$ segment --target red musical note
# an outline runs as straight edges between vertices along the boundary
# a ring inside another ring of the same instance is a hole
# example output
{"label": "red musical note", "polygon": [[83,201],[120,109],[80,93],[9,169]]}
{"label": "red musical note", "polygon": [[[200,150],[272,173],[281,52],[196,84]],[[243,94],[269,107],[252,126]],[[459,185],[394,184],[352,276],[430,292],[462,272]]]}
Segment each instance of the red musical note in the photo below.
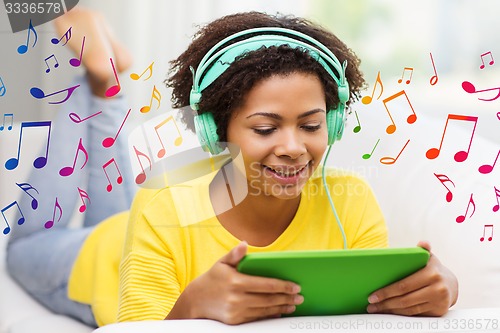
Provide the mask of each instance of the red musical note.
{"label": "red musical note", "polygon": [[20,135],[19,139],[17,157],[12,158],[6,161],[5,165],[6,169],[11,170],[15,169],[19,163],[20,154],[21,150],[23,129],[25,128],[40,127],[48,127],[48,133],[46,151],[45,156],[41,156],[35,159],[33,163],[34,167],[38,169],[44,167],[47,163],[49,147],[50,139],[51,125],[51,121],[43,121],[41,122],[22,122],[21,125]]}
{"label": "red musical note", "polygon": [[48,97],[58,94],[62,92],[67,92],[67,96],[62,100],[58,102],[50,102],[47,104],[59,104],[63,103],[68,100],[71,96],[75,89],[76,89],[81,85],[78,85],[71,87],[46,95],[40,88],[34,87],[30,89],[30,92],[32,96],[38,99],[42,99]]}
{"label": "red musical note", "polygon": [[380,74],[380,70],[377,75],[376,81],[374,86],[373,89],[371,96],[364,96],[361,100],[362,103],[366,105],[371,103],[372,102],[375,91],[377,84],[380,84],[381,90],[379,96],[378,95],[377,100],[380,98],[383,92],[383,84],[381,80]]}
{"label": "red musical note", "polygon": [[455,188],[455,185],[446,175],[442,174],[438,174],[434,173],[434,174],[442,184],[448,191],[448,192],[446,195],[446,200],[447,202],[451,202],[453,198],[453,195],[449,188],[445,185],[445,182],[450,182]]}
{"label": "red musical note", "polygon": [[491,59],[491,61],[489,63],[490,66],[494,64],[494,61],[491,51],[481,54],[481,61],[482,63],[479,68],[482,69],[486,68],[485,67],[485,65],[483,57],[487,55],[489,55]]}
{"label": "red musical note", "polygon": [[404,90],[401,91],[383,100],[383,103],[392,123],[386,129],[386,133],[390,134],[394,133],[396,130],[396,126],[394,121],[387,106],[387,102],[391,101],[395,99],[400,96],[404,95],[406,98],[411,109],[413,113],[407,117],[407,123],[412,124],[417,120],[417,118],[416,114],[406,93]]}
{"label": "red musical note", "polygon": [[112,158],[102,166],[104,172],[109,183],[106,188],[108,192],[111,192],[112,190],[112,184],[106,169],[110,164],[113,164],[115,167],[117,171],[118,175],[116,182],[120,185],[123,181],[122,175],[114,158]]}
{"label": "red musical note", "polygon": [[487,164],[483,165],[478,168],[478,171],[483,174],[487,174],[491,172],[494,168],[498,159],[498,158],[500,154],[500,149],[499,152],[498,152],[494,162],[492,165]]}
{"label": "red musical note", "polygon": [[379,138],[376,143],[371,152],[372,153],[366,153],[362,155],[362,158],[365,159],[369,159],[372,155],[380,140]]}
{"label": "red musical note", "polygon": [[102,113],[102,111],[100,111],[87,117],[83,119],[81,119],[79,115],[73,112],[68,115],[71,120],[76,123],[80,123],[86,120],[98,115]]}
{"label": "red musical note", "polygon": [[48,220],[44,225],[46,229],[49,229],[53,227],[55,219],[56,214],[56,210],[57,208],[59,212],[59,216],[57,222],[59,222],[62,217],[63,212],[61,207],[58,202],[58,198],[56,196],[55,202],[52,220]]}
{"label": "red musical note", "polygon": [[154,86],[149,106],[143,106],[140,110],[141,113],[146,113],[150,111],[152,104],[153,99],[156,99],[158,103],[157,110],[160,106],[161,98],[162,98],[160,93],[157,89],[156,86]]}
{"label": "red musical note", "polygon": [[488,241],[492,241],[493,237],[494,226],[491,224],[487,225],[484,225],[483,230],[483,235],[480,239],[481,242],[483,242],[485,238],[485,232],[486,228],[491,228],[491,235],[492,236],[488,237]]}
{"label": "red musical note", "polygon": [[59,174],[64,177],[71,175],[74,171],[74,170],[79,152],[82,151],[85,156],[85,160],[80,169],[84,169],[83,168],[86,164],[88,160],[88,154],[82,142],[82,138],[80,138],[76,153],[73,164],[72,166],[62,167],[64,168],[60,169]]}
{"label": "red musical note", "polygon": [[431,77],[430,82],[431,85],[435,85],[438,81],[438,77],[435,65],[432,54],[431,52],[430,55],[431,60],[435,75]]}
{"label": "red musical note", "polygon": [[116,95],[121,89],[121,88],[116,70],[113,61],[111,57],[110,59],[111,63],[115,78],[117,84],[112,86],[106,90],[105,95],[107,97],[112,97]]}
{"label": "red musical note", "polygon": [[1,77],[0,78],[1,85],[0,88],[0,97],[4,96],[6,92],[6,88],[4,83]]}
{"label": "red musical note", "polygon": [[71,30],[72,28],[71,26],[66,32],[60,39],[54,38],[51,39],[51,43],[57,45],[64,37],[65,39],[64,45],[63,43],[62,46],[65,46],[71,38],[72,34]]}
{"label": "red musical note", "polygon": [[403,73],[401,79],[398,79],[398,83],[402,83],[403,79],[404,76],[406,71],[410,71],[410,78],[404,83],[409,84],[411,81],[412,76],[414,69],[415,68],[409,67],[404,67]]}
{"label": "red musical note", "polygon": [[410,139],[408,139],[406,143],[396,157],[397,158],[395,158],[388,156],[383,157],[380,159],[380,163],[389,165],[390,164],[394,164],[397,160],[410,141]]}
{"label": "red musical note", "polygon": [[183,141],[181,133],[177,125],[173,116],[169,116],[164,120],[160,123],[154,127],[156,134],[157,135],[159,140],[162,147],[158,152],[157,155],[160,159],[164,156],[166,152],[165,147],[163,143],[159,134],[158,129],[162,127],[164,125],[171,120],[172,120],[174,124],[179,135],[175,140],[174,142],[175,146],[179,146],[182,142]]}
{"label": "red musical note", "polygon": [[17,51],[19,54],[23,54],[27,52],[28,50],[29,42],[31,31],[33,31],[34,36],[35,40],[33,43],[32,47],[34,47],[36,45],[37,39],[37,33],[32,24],[32,22],[30,18],[29,24],[27,40],[26,45],[20,45],[17,50]]}
{"label": "red musical note", "polygon": [[467,92],[468,93],[477,93],[490,91],[494,90],[498,90],[498,91],[497,95],[493,98],[489,99],[485,99],[479,98],[477,99],[484,101],[492,101],[498,99],[500,96],[500,87],[487,89],[481,90],[476,90],[475,86],[471,83],[467,81],[463,81],[462,86],[463,90]]}
{"label": "red musical note", "polygon": [[500,119],[500,112],[497,112],[497,117],[499,121]]}
{"label": "red musical note", "polygon": [[361,128],[360,122],[358,116],[357,112],[355,110],[355,114],[357,121],[358,125],[353,128],[353,132],[356,133],[360,132]]}
{"label": "red musical note", "polygon": [[5,113],[3,117],[3,122],[1,126],[0,124],[0,131],[3,131],[5,127],[5,122],[6,118],[10,118],[10,124],[7,128],[9,131],[12,130],[13,124],[13,114],[11,113]]}
{"label": "red musical note", "polygon": [[18,201],[15,201],[13,202],[2,209],[1,208],[1,213],[4,219],[6,224],[6,228],[3,230],[3,234],[6,235],[11,231],[11,229],[7,219],[4,212],[11,208],[12,206],[16,206],[21,216],[16,224],[21,225],[26,221],[23,214],[17,202]]}
{"label": "red musical note", "polygon": [[131,73],[130,76],[131,79],[134,80],[138,80],[147,72],[145,71],[149,71],[149,75],[142,81],[145,81],[149,79],[152,76],[153,72],[153,67],[154,61],[142,72],[143,73],[139,75],[135,73]]}
{"label": "red musical note", "polygon": [[500,201],[499,203],[500,194],[500,190],[498,189],[494,186],[495,193],[496,197],[497,204],[493,206],[492,210],[494,211],[492,212],[498,212],[500,207]]}
{"label": "red musical note", "polygon": [[454,158],[456,162],[462,162],[466,160],[468,156],[476,127],[477,123],[478,117],[472,116],[468,116],[449,114],[446,121],[444,129],[439,148],[433,148],[429,149],[426,153],[426,157],[429,159],[434,159],[439,156],[443,142],[449,120],[474,121],[474,126],[472,132],[471,137],[467,151],[460,151],[455,154]]}
{"label": "red musical note", "polygon": [[79,212],[82,213],[86,211],[87,206],[85,203],[84,198],[86,198],[87,199],[89,204],[91,203],[90,200],[90,198],[87,192],[83,190],[78,187],[77,187],[80,197],[82,201],[82,205],[79,208]]}
{"label": "red musical note", "polygon": [[47,65],[46,73],[50,73],[50,67],[48,63],[48,60],[52,58],[53,58],[55,62],[54,67],[57,68],[58,68],[59,64],[57,60],[57,59],[54,54],[46,58],[45,59],[46,67]]}
{"label": "red musical note", "polygon": [[103,147],[108,148],[112,146],[115,142],[121,130],[131,111],[131,109],[129,109],[124,119],[121,124],[119,129],[114,138],[110,137],[105,138],[102,142]]}
{"label": "red musical note", "polygon": [[136,184],[140,185],[141,184],[146,180],[146,176],[145,171],[139,156],[144,156],[147,160],[149,165],[149,169],[151,172],[152,163],[148,155],[140,151],[134,146],[133,147],[135,152],[139,163],[142,170],[142,172],[137,175],[135,179]]}
{"label": "red musical note", "polygon": [[473,193],[471,193],[470,199],[468,204],[467,207],[466,211],[464,215],[460,215],[456,218],[456,222],[459,223],[465,222],[464,221],[465,219],[469,209],[469,208],[472,203],[473,210],[469,217],[470,218],[471,218],[475,211],[476,206],[475,205],[473,198]]}
{"label": "red musical note", "polygon": [[28,183],[16,183],[16,185],[22,189],[26,194],[32,198],[31,205],[32,209],[35,210],[36,210],[38,206],[38,202],[35,197],[28,192],[29,190],[33,190],[38,194],[39,194],[38,190]]}
{"label": "red musical note", "polygon": [[82,45],[80,54],[79,58],[73,58],[69,60],[70,65],[71,65],[74,67],[78,67],[81,65],[84,48],[85,40],[85,36],[84,36],[82,41]]}

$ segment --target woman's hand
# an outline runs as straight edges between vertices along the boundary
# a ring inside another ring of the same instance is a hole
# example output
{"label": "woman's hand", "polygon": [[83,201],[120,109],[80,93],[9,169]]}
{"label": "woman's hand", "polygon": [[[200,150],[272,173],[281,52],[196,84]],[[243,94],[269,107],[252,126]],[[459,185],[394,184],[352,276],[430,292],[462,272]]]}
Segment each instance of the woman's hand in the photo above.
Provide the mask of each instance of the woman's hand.
{"label": "woman's hand", "polygon": [[299,295],[300,287],[294,283],[277,279],[252,276],[240,273],[236,269],[237,264],[245,256],[247,249],[247,244],[243,241],[213,265],[211,269],[191,282],[181,295],[166,319],[193,318],[204,318],[217,320],[227,324],[239,324],[265,318],[278,317],[282,314],[294,312],[295,305],[303,303],[303,296]]}
{"label": "woman's hand", "polygon": [[[384,313],[404,315],[442,316],[447,313],[449,307],[455,304],[458,297],[458,281],[452,272],[440,263],[440,262],[431,251],[429,261],[424,268],[405,278],[388,286],[378,290],[370,295],[369,300],[370,304],[367,308],[368,313]],[[430,243],[422,241],[416,245],[424,248],[430,252]]]}

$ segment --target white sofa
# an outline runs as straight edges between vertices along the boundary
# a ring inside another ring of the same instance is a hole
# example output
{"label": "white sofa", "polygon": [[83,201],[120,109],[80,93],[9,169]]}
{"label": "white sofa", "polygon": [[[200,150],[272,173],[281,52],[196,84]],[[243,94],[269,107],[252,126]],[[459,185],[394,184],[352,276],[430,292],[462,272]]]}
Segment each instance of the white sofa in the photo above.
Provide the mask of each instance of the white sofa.
{"label": "white sofa", "polygon": [[[499,236],[494,235],[491,241],[487,240],[491,227],[486,228],[486,239],[480,241],[485,224],[499,227],[500,213],[491,211],[495,201],[494,185],[500,189],[500,165],[488,175],[480,174],[477,170],[480,165],[493,162],[500,146],[500,137],[496,134],[500,128],[500,119],[496,119],[496,113],[474,100],[475,108],[470,108],[470,103],[454,104],[459,106],[440,105],[436,96],[425,99],[409,94],[418,119],[412,126],[405,122],[408,110],[404,101],[395,102],[391,107],[398,110],[392,113],[398,128],[392,136],[384,132],[390,120],[379,100],[365,106],[360,103],[355,107],[361,124],[361,131],[355,134],[352,130],[357,125],[354,113],[349,119],[343,140],[334,145],[328,164],[342,167],[357,172],[366,178],[372,185],[387,219],[391,246],[396,247],[414,246],[421,239],[429,240],[434,251],[441,261],[454,271],[460,281],[460,297],[454,309],[479,308],[500,308],[500,244]],[[0,333],[47,332],[91,332],[92,329],[70,319],[50,313],[31,298],[10,278],[5,270],[4,258],[7,236],[0,233]],[[0,132],[0,149],[1,175],[0,207],[11,203],[14,183],[26,178],[28,167],[8,171],[3,168],[3,163],[14,155],[19,133],[19,124],[14,124],[13,130]],[[468,159],[461,163],[453,162],[453,153],[466,147],[472,128],[470,123],[450,125],[444,141],[441,155],[434,160],[428,160],[424,154],[430,147],[438,147],[448,113],[468,115],[471,111],[480,117]],[[446,183],[453,193],[453,199],[450,203],[445,201],[446,189],[433,174],[445,174],[454,182],[455,186]],[[456,223],[456,217],[465,213],[470,194],[474,193],[476,208],[471,218],[472,206],[463,223]],[[396,156],[409,138],[410,142],[393,165],[380,164],[380,158],[386,156]],[[32,145],[25,145],[24,155],[29,156],[37,150],[37,139],[31,136]],[[362,155],[371,152],[378,139],[379,143],[369,159],[363,159]]]}

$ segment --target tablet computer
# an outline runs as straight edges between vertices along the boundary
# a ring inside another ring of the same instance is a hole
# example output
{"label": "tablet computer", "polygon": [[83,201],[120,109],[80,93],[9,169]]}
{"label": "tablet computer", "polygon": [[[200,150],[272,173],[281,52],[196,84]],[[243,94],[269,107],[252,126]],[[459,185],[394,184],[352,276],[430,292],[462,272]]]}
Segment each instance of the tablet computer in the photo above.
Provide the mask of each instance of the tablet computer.
{"label": "tablet computer", "polygon": [[373,292],[405,277],[424,267],[427,263],[430,256],[427,250],[419,247],[413,248],[356,249],[344,250],[325,250],[264,252],[247,254],[237,266],[237,270],[242,273],[259,276],[276,278],[295,282],[301,286],[301,293],[304,297],[304,302],[296,307],[296,311],[290,316],[349,314],[366,313],[366,308],[368,304],[368,296]]}

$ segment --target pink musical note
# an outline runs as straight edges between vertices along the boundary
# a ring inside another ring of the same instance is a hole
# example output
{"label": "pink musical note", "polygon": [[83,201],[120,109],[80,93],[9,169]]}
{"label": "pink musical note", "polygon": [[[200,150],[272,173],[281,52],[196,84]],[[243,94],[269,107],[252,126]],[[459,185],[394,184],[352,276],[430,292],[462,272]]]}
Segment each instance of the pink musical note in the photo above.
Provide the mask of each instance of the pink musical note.
{"label": "pink musical note", "polygon": [[497,112],[497,117],[499,121],[500,119],[500,112]]}
{"label": "pink musical note", "polygon": [[491,51],[481,54],[481,61],[482,63],[479,68],[482,69],[486,68],[485,67],[485,65],[483,57],[489,55],[491,60],[490,60],[489,64],[490,66],[494,64],[494,61]]}
{"label": "pink musical note", "polygon": [[106,90],[105,95],[107,97],[112,97],[116,95],[121,89],[121,88],[116,70],[113,61],[111,57],[110,59],[111,63],[115,78],[117,84],[112,86]]}
{"label": "pink musical note", "polygon": [[38,99],[42,99],[48,97],[58,94],[62,92],[67,92],[67,96],[62,100],[58,102],[50,102],[47,104],[59,104],[63,103],[69,99],[74,91],[81,85],[77,85],[72,87],[71,87],[46,95],[40,88],[34,87],[30,89],[30,92],[32,96]]}
{"label": "pink musical note", "polygon": [[451,202],[453,198],[453,195],[451,191],[445,184],[445,182],[450,182],[455,188],[455,184],[449,178],[449,177],[443,174],[438,174],[434,173],[434,174],[442,184],[448,191],[446,195],[446,200],[447,202]]}
{"label": "pink musical note", "polygon": [[371,103],[372,102],[375,91],[377,84],[379,84],[381,90],[379,96],[378,95],[377,100],[380,98],[383,92],[383,84],[381,80],[380,74],[380,70],[377,75],[376,82],[375,82],[371,96],[364,96],[361,100],[362,103],[366,105]]}
{"label": "pink musical note", "polygon": [[471,218],[475,211],[476,206],[475,205],[473,198],[473,193],[471,193],[470,199],[468,204],[467,207],[466,211],[464,215],[460,215],[456,218],[456,222],[459,223],[465,222],[464,221],[465,219],[469,209],[470,205],[472,205],[473,209],[471,214],[470,214],[469,218]]}
{"label": "pink musical note", "polygon": [[110,137],[105,138],[102,142],[103,147],[108,148],[112,146],[115,142],[121,130],[131,111],[131,109],[129,109],[119,129],[114,138]]}
{"label": "pink musical note", "polygon": [[404,67],[403,73],[401,79],[398,79],[398,83],[402,83],[404,76],[407,70],[408,71],[410,72],[410,76],[408,80],[406,80],[405,84],[410,84],[412,76],[414,69],[415,68],[409,67]]}
{"label": "pink musical note", "polygon": [[498,91],[497,95],[493,98],[489,99],[485,99],[479,98],[477,99],[484,101],[493,101],[499,98],[500,96],[500,87],[495,88],[491,88],[482,90],[476,90],[475,86],[471,83],[467,81],[463,81],[462,86],[463,90],[470,94],[475,93],[485,92],[489,91],[498,90]]}
{"label": "pink musical note", "polygon": [[3,235],[7,235],[11,230],[10,226],[4,212],[11,208],[11,207],[16,206],[21,216],[16,224],[21,225],[25,222],[25,218],[21,210],[17,201],[15,201],[13,202],[2,209],[1,208],[1,213],[3,217],[6,224],[6,226],[3,231]]}
{"label": "pink musical note", "polygon": [[133,147],[135,152],[139,163],[142,170],[141,173],[138,174],[135,179],[136,184],[140,185],[141,184],[146,180],[146,177],[145,170],[142,164],[140,157],[141,156],[145,157],[147,160],[149,165],[149,169],[151,172],[152,163],[148,155],[140,151],[134,146]]}
{"label": "pink musical note", "polygon": [[3,122],[1,126],[0,124],[0,131],[3,131],[5,127],[5,122],[6,118],[10,118],[10,124],[7,128],[9,131],[12,130],[13,124],[13,114],[11,113],[5,113],[3,117]]}
{"label": "pink musical note", "polygon": [[26,194],[32,198],[31,205],[32,209],[35,210],[36,210],[38,206],[38,202],[36,198],[27,191],[32,190],[33,190],[38,194],[39,194],[38,190],[28,183],[16,183],[16,185],[22,189]]}
{"label": "pink musical note", "polygon": [[73,112],[68,115],[71,120],[76,123],[80,123],[93,117],[98,115],[102,113],[102,111],[100,111],[87,117],[83,119],[81,119],[79,115]]}
{"label": "pink musical note", "polygon": [[438,81],[438,77],[435,65],[433,58],[432,53],[430,53],[430,56],[435,75],[431,77],[430,82],[431,85],[435,85]]}
{"label": "pink musical note", "polygon": [[31,31],[33,32],[35,40],[34,41],[32,46],[33,48],[36,44],[37,40],[37,33],[32,24],[32,22],[30,18],[29,24],[27,40],[26,45],[20,45],[17,50],[17,51],[19,54],[23,54],[27,52],[28,50],[29,42]]}
{"label": "pink musical note", "polygon": [[355,110],[355,114],[357,121],[358,125],[353,128],[353,132],[356,133],[360,132],[361,128],[360,122],[358,116],[357,112]]}
{"label": "pink musical note", "polygon": [[481,242],[483,242],[485,238],[485,234],[486,228],[491,228],[491,235],[492,236],[488,237],[488,241],[492,241],[493,237],[494,226],[491,224],[487,225],[484,225],[483,230],[483,235],[480,239]]}
{"label": "pink musical note", "polygon": [[47,65],[46,73],[50,73],[50,67],[48,61],[50,59],[54,59],[55,62],[54,67],[57,68],[59,67],[59,64],[57,59],[55,55],[53,53],[52,55],[46,58],[45,59],[46,67]]}
{"label": "pink musical note", "polygon": [[447,129],[448,121],[451,120],[470,121],[474,122],[474,126],[472,132],[471,137],[467,151],[458,151],[454,156],[455,162],[461,162],[465,161],[468,157],[472,141],[476,127],[477,123],[478,117],[472,116],[457,115],[453,114],[449,114],[446,121],[444,129],[439,148],[433,148],[429,149],[426,153],[426,157],[429,159],[434,159],[439,156],[442,146],[445,134]]}
{"label": "pink musical note", "polygon": [[390,134],[394,133],[396,131],[396,127],[395,123],[387,106],[387,102],[391,101],[403,95],[405,96],[412,111],[412,114],[407,117],[407,123],[412,124],[417,120],[417,118],[416,114],[406,93],[404,90],[401,91],[383,100],[383,103],[392,123],[386,129],[386,133]]}
{"label": "pink musical note", "polygon": [[82,213],[86,211],[87,206],[84,200],[85,199],[89,200],[88,201],[88,204],[90,204],[90,198],[87,192],[83,190],[78,187],[77,187],[80,197],[82,201],[82,205],[79,208],[79,212]]}
{"label": "pink musical note", "polygon": [[71,26],[66,32],[60,39],[54,38],[51,39],[51,43],[56,45],[59,44],[62,39],[65,38],[65,40],[64,44],[61,45],[64,47],[71,38],[72,34],[71,30],[72,28]]}
{"label": "pink musical note", "polygon": [[388,164],[393,164],[397,161],[399,157],[410,141],[410,139],[409,138],[401,150],[395,158],[388,156],[383,157],[380,159],[380,163],[390,165]]}
{"label": "pink musical note", "polygon": [[56,212],[56,208],[59,212],[59,216],[57,222],[59,222],[62,217],[63,213],[62,209],[58,202],[58,198],[56,196],[55,202],[52,220],[48,220],[44,225],[46,229],[49,229],[53,227],[55,220]]}
{"label": "pink musical note", "polygon": [[478,168],[478,171],[483,174],[487,174],[491,172],[494,168],[498,159],[498,158],[500,154],[500,149],[495,159],[495,160],[492,165],[487,164],[483,165]]}
{"label": "pink musical note", "polygon": [[152,76],[153,72],[153,67],[154,61],[142,72],[143,73],[139,75],[136,73],[132,73],[130,74],[130,78],[133,80],[138,80],[147,72],[145,71],[149,71],[149,74],[143,81],[149,80],[148,79]]}
{"label": "pink musical note", "polygon": [[79,58],[73,58],[69,60],[70,65],[71,65],[74,67],[78,67],[81,65],[84,48],[85,40],[85,36],[84,36],[82,41],[82,45]]}
{"label": "pink musical note", "polygon": [[363,160],[364,159],[367,159],[371,158],[372,155],[380,140],[379,138],[376,143],[371,152],[372,153],[366,153],[362,155]]}
{"label": "pink musical note", "polygon": [[164,156],[166,152],[164,144],[162,141],[158,131],[159,127],[160,128],[168,122],[172,120],[176,128],[178,135],[174,142],[175,146],[179,146],[182,143],[183,139],[180,131],[177,125],[173,116],[169,116],[164,120],[154,127],[157,136],[162,147],[158,152],[157,155],[160,159]]}
{"label": "pink musical note", "polygon": [[47,164],[50,139],[51,125],[51,121],[44,121],[40,122],[22,122],[21,127],[19,141],[18,146],[17,157],[12,158],[6,161],[5,165],[6,169],[11,170],[15,169],[19,163],[20,154],[21,150],[23,129],[25,128],[42,127],[48,127],[48,131],[46,151],[45,156],[41,156],[35,159],[33,163],[34,167],[38,169],[43,167]]}
{"label": "pink musical note", "polygon": [[82,151],[85,156],[85,160],[80,168],[81,170],[85,166],[88,160],[88,154],[82,142],[82,138],[80,138],[76,153],[73,164],[72,166],[67,166],[60,169],[59,174],[64,177],[71,175],[74,171],[74,170],[79,152]]}
{"label": "pink musical note", "polygon": [[500,207],[500,201],[499,203],[500,194],[500,190],[498,189],[494,186],[495,193],[496,197],[497,204],[493,206],[492,210],[494,211],[492,212],[498,212]]}
{"label": "pink musical note", "polygon": [[4,96],[6,92],[6,88],[4,83],[1,77],[0,78],[1,85],[0,88],[0,97]]}
{"label": "pink musical note", "polygon": [[112,190],[112,184],[109,176],[106,169],[109,165],[113,164],[115,167],[117,171],[118,175],[116,182],[119,184],[121,184],[123,180],[121,173],[116,162],[114,158],[112,158],[107,162],[102,166],[102,167],[107,179],[108,179],[108,184],[106,188],[108,192],[111,192]]}
{"label": "pink musical note", "polygon": [[146,113],[150,111],[152,105],[153,99],[156,99],[158,103],[157,110],[160,106],[161,98],[162,98],[160,93],[157,89],[154,85],[149,106],[143,106],[140,110],[141,113]]}

